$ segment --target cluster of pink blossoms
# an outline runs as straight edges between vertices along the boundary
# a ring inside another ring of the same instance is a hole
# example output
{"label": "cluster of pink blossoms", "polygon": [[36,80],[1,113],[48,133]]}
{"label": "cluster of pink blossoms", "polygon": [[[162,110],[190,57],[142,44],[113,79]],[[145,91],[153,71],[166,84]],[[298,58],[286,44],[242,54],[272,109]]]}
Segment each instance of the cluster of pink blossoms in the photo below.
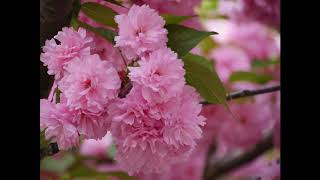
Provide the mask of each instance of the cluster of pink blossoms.
{"label": "cluster of pink blossoms", "polygon": [[131,0],[136,4],[140,4],[138,5],[147,4],[152,8],[156,10],[161,13],[170,14],[174,14],[180,16],[187,16],[194,15],[195,13],[195,7],[199,6],[201,2],[201,0]]}
{"label": "cluster of pink blossoms", "polygon": [[[139,66],[129,67],[129,77],[133,85],[132,89],[126,98],[120,99],[109,107],[108,113],[112,116],[113,121],[111,131],[118,149],[116,157],[121,166],[128,170],[129,174],[135,174],[142,171],[146,173],[158,173],[170,167],[169,165],[180,161],[187,158],[194,148],[196,144],[195,140],[200,138],[202,133],[200,126],[204,126],[205,118],[199,115],[201,111],[200,99],[194,88],[190,87],[185,84],[183,64],[176,54],[166,46],[167,37],[166,36],[167,32],[164,28],[164,20],[159,16],[157,12],[151,9],[147,5],[139,6],[133,5],[128,14],[116,16],[116,20],[119,24],[119,35],[116,39],[116,46],[120,47],[125,54],[133,54],[134,58],[138,59]],[[145,21],[146,15],[150,18]]]}
{"label": "cluster of pink blossoms", "polygon": [[[98,54],[93,54],[95,47],[95,43],[89,33],[80,27],[77,32],[71,28],[63,28],[54,39],[48,40],[43,48],[43,52],[41,55],[41,59],[48,68],[48,73],[55,75],[55,84],[52,88],[52,92],[48,99],[44,99],[40,100],[41,104],[41,130],[45,130],[47,139],[51,138],[58,143],[60,149],[68,149],[78,144],[80,135],[86,138],[102,138],[106,133],[110,125],[107,119],[106,109],[110,102],[116,99],[121,85],[121,81],[117,72],[111,62],[106,59],[101,59]],[[57,95],[52,95],[57,90],[61,91],[60,98],[60,102],[56,102]],[[59,40],[59,45],[54,41]]]}
{"label": "cluster of pink blossoms", "polygon": [[257,21],[272,27],[279,28],[280,24],[280,0],[220,0],[219,3],[219,9],[220,13],[224,14],[237,21]]}
{"label": "cluster of pink blossoms", "polygon": [[[223,20],[210,20],[204,23],[206,29],[210,30],[214,29],[221,33],[213,38],[219,45],[219,47],[213,49],[210,53],[210,57],[215,60],[215,64],[216,70],[219,76],[223,82],[227,83],[231,74],[237,71],[251,71],[251,62],[254,60],[262,60],[264,61],[275,58],[278,58],[280,54],[279,34],[271,30],[262,24],[255,22],[239,22]],[[266,73],[274,75],[275,77],[279,77],[279,68],[269,69]]]}
{"label": "cluster of pink blossoms", "polygon": [[133,5],[127,14],[117,15],[115,19],[119,26],[119,36],[115,37],[116,47],[120,47],[127,58],[132,60],[137,58],[142,57],[149,53],[166,46],[167,38],[167,31],[164,27],[165,23],[164,19],[160,16],[157,12],[146,5],[140,6]]}
{"label": "cluster of pink blossoms", "polygon": [[[68,149],[78,144],[80,135],[86,139],[99,139],[104,137],[110,130],[117,148],[116,159],[121,167],[131,174],[146,173],[158,173],[167,169],[172,165],[188,158],[196,145],[196,140],[201,138],[202,134],[201,126],[205,125],[205,118],[200,115],[201,110],[200,97],[193,87],[186,85],[184,77],[185,73],[182,60],[178,58],[176,53],[167,47],[167,31],[164,27],[165,22],[159,14],[147,5],[139,6],[133,5],[127,13],[116,15],[115,20],[119,26],[119,35],[115,37],[115,47],[105,44],[101,39],[81,28],[77,32],[71,28],[65,28],[52,39],[48,40],[41,55],[41,60],[48,68],[48,73],[56,76],[55,81],[51,94],[48,99],[41,99],[41,130],[45,130],[46,138],[57,142],[60,149]],[[119,75],[128,68],[128,77],[133,87],[124,98],[118,98],[123,82]],[[118,47],[124,55],[125,59],[115,53]],[[134,64],[126,68],[125,64]],[[57,90],[61,92],[58,96]]]}
{"label": "cluster of pink blossoms", "polygon": [[[232,101],[229,105],[231,110],[239,119],[234,119],[227,110],[220,106],[207,106],[202,109],[199,103],[200,99],[194,88],[186,85],[184,77],[185,73],[182,62],[173,51],[167,47],[167,31],[164,27],[165,22],[156,12],[180,15],[194,15],[194,7],[200,4],[200,0],[131,0],[135,4],[129,10],[101,0],[83,0],[82,2],[95,2],[111,8],[120,14],[115,19],[119,26],[117,30],[119,35],[115,38],[116,46],[102,38],[81,28],[76,31],[71,28],[65,28],[52,39],[47,41],[40,59],[48,68],[48,74],[56,76],[50,97],[40,100],[41,109],[40,116],[41,120],[40,129],[46,131],[46,138],[58,143],[60,149],[68,149],[78,145],[81,136],[86,139],[81,147],[82,155],[102,157],[111,143],[110,131],[117,149],[116,159],[118,163],[114,165],[95,166],[99,171],[122,170],[128,171],[130,175],[137,174],[139,179],[197,180],[202,178],[208,146],[213,142],[218,142],[218,151],[213,158],[217,160],[237,149],[244,150],[256,144],[273,128],[275,146],[280,147],[280,94],[263,95],[240,103]],[[250,71],[252,59],[265,59],[277,57],[280,51],[278,40],[263,24],[244,20],[249,18],[273,25],[277,24],[275,18],[264,17],[263,13],[276,14],[270,5],[251,0],[246,2],[239,16],[240,10],[222,3],[219,5],[228,8],[233,21],[211,21],[206,24],[208,29],[220,32],[214,39],[221,45],[209,54],[215,61],[215,67],[220,77],[232,90],[255,89],[260,86],[249,83],[229,83],[228,79],[234,71]],[[255,162],[231,174],[231,179],[255,176],[264,179],[279,179],[279,165],[274,161],[270,164],[263,157]],[[128,77],[133,87],[124,99],[118,97],[121,87],[122,73],[128,68]],[[95,22],[80,11],[79,19],[94,27],[110,28]],[[194,21],[188,21],[186,24],[200,28]],[[60,99],[56,93],[56,89],[61,90]],[[239,14],[238,18],[233,14]],[[169,169],[168,173],[163,171]],[[124,60],[120,53],[124,55]]]}

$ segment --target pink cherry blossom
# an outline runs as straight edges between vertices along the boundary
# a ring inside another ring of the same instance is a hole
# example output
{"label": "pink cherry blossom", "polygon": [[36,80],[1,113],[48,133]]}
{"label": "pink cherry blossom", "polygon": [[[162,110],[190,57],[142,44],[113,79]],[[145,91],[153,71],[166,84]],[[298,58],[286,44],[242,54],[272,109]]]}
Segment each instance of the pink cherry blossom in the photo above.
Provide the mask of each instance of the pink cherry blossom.
{"label": "pink cherry blossom", "polygon": [[127,62],[127,60],[122,57],[119,50],[116,48],[109,42],[103,38],[100,37],[96,35],[95,34],[94,38],[96,45],[94,51],[94,53],[98,54],[102,60],[105,60],[111,62],[114,67],[118,72],[121,71],[125,70]]}
{"label": "pink cherry blossom", "polygon": [[259,23],[252,22],[248,22],[248,23],[235,24],[235,26],[232,34],[231,35],[232,43],[236,44],[244,49],[248,54],[251,58],[257,58],[262,59],[273,58],[279,56],[280,51],[276,37],[276,34],[275,34],[267,29],[266,27]]}
{"label": "pink cherry blossom", "polygon": [[256,22],[247,22],[241,23],[232,21],[222,20],[210,20],[205,23],[206,29],[210,31],[216,31],[220,33],[212,38],[220,44],[236,46],[244,50],[248,55],[252,59],[266,59],[271,58],[278,57],[280,53],[280,49],[278,44],[279,38],[278,33],[273,32],[265,26],[260,23]]}
{"label": "pink cherry blossom", "polygon": [[203,172],[205,163],[206,153],[207,152],[203,151],[195,150],[190,156],[190,158],[180,163],[175,164],[166,172],[164,172],[160,174],[152,174],[142,175],[138,176],[140,180],[151,180],[149,179],[156,180],[198,180],[202,179]]}
{"label": "pink cherry blossom", "polygon": [[133,5],[127,14],[116,15],[115,20],[119,26],[119,36],[115,36],[116,47],[120,47],[127,58],[131,60],[138,57],[154,51],[158,49],[166,46],[167,38],[167,30],[164,28],[165,22],[161,16],[157,12],[146,5],[140,6]]}
{"label": "pink cherry blossom", "polygon": [[189,156],[196,144],[195,140],[200,138],[202,133],[200,126],[203,126],[205,118],[199,115],[201,108],[199,101],[199,97],[193,88],[186,86],[183,91],[178,97],[174,98],[167,102],[162,104],[149,103],[142,97],[141,92],[138,86],[134,86],[126,98],[120,100],[113,106],[109,108],[109,112],[113,117],[111,132],[115,140],[117,147],[117,152],[116,159],[122,167],[128,171],[130,175],[140,173],[146,174],[155,173],[159,173],[169,168],[172,164],[183,161]]}
{"label": "pink cherry blossom", "polygon": [[150,5],[151,8],[155,9],[161,13],[168,14],[172,14],[180,16],[188,16],[195,15],[195,8],[199,6],[201,2],[201,0],[133,0],[134,3],[139,4],[139,5],[146,4]]}
{"label": "pink cherry blossom", "polygon": [[[40,56],[40,60],[44,63],[44,65],[48,67],[48,75],[55,75],[55,79],[60,79],[63,75],[66,65],[73,59],[77,57],[81,57],[86,55],[90,55],[92,46],[94,48],[94,43],[92,37],[88,35],[85,29],[79,27],[78,31],[74,31],[72,28],[64,27],[54,38],[46,41],[43,48],[43,52]],[[56,42],[59,41],[59,43]]]}
{"label": "pink cherry blossom", "polygon": [[100,139],[105,136],[109,129],[110,129],[111,121],[111,120],[106,111],[102,111],[102,112],[91,114],[85,113],[81,113],[80,117],[77,123],[77,127],[80,134],[89,139]]}
{"label": "pink cherry blossom", "polygon": [[251,163],[245,165],[234,172],[231,173],[229,177],[231,179],[237,179],[243,177],[250,178],[256,178],[260,177],[260,179],[265,180],[280,180],[280,164],[277,158],[273,158],[270,160],[263,156],[256,160]]}
{"label": "pink cherry blossom", "polygon": [[168,48],[162,48],[150,54],[148,58],[143,58],[143,60],[139,61],[139,67],[129,67],[130,72],[129,77],[132,82],[141,86],[142,96],[149,102],[164,102],[173,97],[177,96],[182,90],[185,83],[184,75],[185,73],[183,66],[182,60],[178,59],[177,54]]}
{"label": "pink cherry blossom", "polygon": [[67,100],[67,105],[71,108],[77,110],[81,110],[87,113],[98,113],[104,110],[109,101],[114,99],[117,97],[121,82],[116,70],[109,61],[101,61],[100,56],[96,55],[85,56],[80,58],[76,58],[74,61],[70,62],[66,68],[67,74],[59,83],[59,88],[64,94]]}
{"label": "pink cherry blossom", "polygon": [[226,111],[225,118],[222,120],[223,122],[219,131],[218,139],[220,143],[224,143],[230,148],[248,148],[253,145],[254,145],[264,137],[271,129],[273,127],[274,121],[272,118],[272,110],[268,104],[263,103],[245,102],[246,103],[234,104],[230,104],[231,111],[235,114],[236,118],[233,118],[228,111]]}
{"label": "pink cherry blossom", "polygon": [[91,139],[83,140],[85,141],[81,144],[80,151],[81,154],[87,156],[102,157],[106,157],[107,155],[107,148],[109,148],[111,146],[112,142],[112,137],[110,133],[107,133],[103,138],[99,140]]}
{"label": "pink cherry blossom", "polygon": [[77,117],[75,113],[69,110],[66,104],[57,103],[59,104],[54,104],[45,99],[40,99],[40,129],[45,131],[45,136],[47,140],[51,139],[52,142],[57,142],[59,149],[64,150],[68,149],[79,144],[79,137],[77,129],[74,123]]}
{"label": "pink cherry blossom", "polygon": [[275,101],[273,106],[274,108],[274,112],[275,122],[276,120],[274,127],[274,143],[275,147],[280,148],[281,144],[281,115],[280,108],[281,110],[280,103],[280,93],[276,93],[274,97],[275,97]]}
{"label": "pink cherry blossom", "polygon": [[185,20],[181,22],[181,25],[195,29],[201,31],[203,31],[203,27],[201,22],[200,22],[199,18],[195,17],[193,18],[192,18]]}
{"label": "pink cherry blossom", "polygon": [[201,115],[202,115],[207,119],[206,122],[205,126],[202,127],[203,133],[203,137],[199,140],[198,147],[200,146],[200,148],[207,148],[214,142],[218,135],[221,127],[225,121],[227,113],[225,109],[225,107],[217,105],[207,105],[202,108]]}
{"label": "pink cherry blossom", "polygon": [[208,31],[215,31],[219,33],[218,35],[212,36],[213,40],[220,44],[226,44],[232,41],[231,36],[234,30],[233,29],[233,23],[232,23],[229,21],[221,19],[211,19],[203,22],[204,28]]}
{"label": "pink cherry blossom", "polygon": [[251,62],[249,57],[244,51],[239,48],[234,47],[230,46],[222,46],[213,50],[212,54],[211,52],[211,57],[213,57],[215,64],[215,68],[218,74],[220,79],[224,82],[228,82],[230,76],[233,72],[238,71],[249,71],[251,68]]}
{"label": "pink cherry blossom", "polygon": [[230,17],[230,18],[234,20],[243,22],[254,21],[258,21],[265,24],[273,27],[278,28],[280,24],[280,0],[238,0],[234,1],[228,0],[220,0],[218,4],[219,4],[219,12]]}
{"label": "pink cherry blossom", "polygon": [[274,131],[274,135],[273,133],[274,137],[274,143],[275,147],[280,148],[281,144],[281,126],[280,119],[278,119],[275,124]]}

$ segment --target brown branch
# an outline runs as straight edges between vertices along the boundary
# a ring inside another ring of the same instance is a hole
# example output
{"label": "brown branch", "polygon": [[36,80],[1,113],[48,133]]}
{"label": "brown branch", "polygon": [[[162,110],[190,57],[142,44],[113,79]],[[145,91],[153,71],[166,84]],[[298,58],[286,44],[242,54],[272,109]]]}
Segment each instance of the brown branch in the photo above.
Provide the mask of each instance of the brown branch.
{"label": "brown branch", "polygon": [[[277,91],[280,91],[281,88],[280,85],[276,85],[276,86],[267,87],[259,89],[253,90],[244,90],[236,92],[230,93],[226,98],[227,100],[231,100],[239,98],[248,97],[262,94],[269,93]],[[201,102],[201,104],[205,105],[209,105],[212,103],[207,102],[203,101],[205,102]]]}
{"label": "brown branch", "polygon": [[204,170],[203,173],[204,171],[202,178],[202,179],[206,179],[206,172],[209,172],[210,168],[210,164],[211,164],[210,162],[212,155],[216,152],[217,148],[217,143],[215,142],[213,142],[209,147],[207,152],[205,164]]}
{"label": "brown branch", "polygon": [[46,39],[50,39],[60,30],[65,26],[69,26],[69,25],[71,18],[71,14],[73,6],[73,1],[75,0],[40,0],[40,47],[44,45]]}
{"label": "brown branch", "polygon": [[131,82],[130,82],[126,84],[125,84],[121,90],[120,91],[118,97],[121,98],[125,98],[126,96],[131,90],[133,86]]}
{"label": "brown branch", "polygon": [[273,148],[273,138],[272,134],[270,134],[264,139],[255,146],[254,148],[250,149],[242,154],[241,154],[230,160],[223,160],[211,166],[209,160],[208,163],[210,164],[207,164],[208,167],[204,172],[203,180],[213,180],[242,166],[254,160],[258,157],[263,154],[267,151]]}

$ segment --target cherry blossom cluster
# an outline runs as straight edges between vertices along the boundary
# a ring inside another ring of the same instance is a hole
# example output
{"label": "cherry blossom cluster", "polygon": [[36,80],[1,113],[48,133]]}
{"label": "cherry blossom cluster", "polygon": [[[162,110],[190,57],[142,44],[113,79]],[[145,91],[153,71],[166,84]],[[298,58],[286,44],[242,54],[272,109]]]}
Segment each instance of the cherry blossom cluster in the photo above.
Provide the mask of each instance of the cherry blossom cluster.
{"label": "cherry blossom cluster", "polygon": [[[260,23],[256,22],[238,22],[227,20],[208,20],[205,24],[205,28],[209,30],[213,28],[222,33],[212,39],[220,45],[218,47],[213,49],[210,53],[210,57],[215,60],[216,70],[220,77],[223,82],[227,83],[230,76],[232,72],[239,71],[251,71],[251,64],[253,60],[267,60],[279,57],[280,51],[280,35],[277,33],[271,30],[264,25]],[[269,73],[277,76],[278,72],[274,71]]]}
{"label": "cherry blossom cluster", "polygon": [[[145,179],[196,180],[202,179],[206,162],[205,158],[208,158],[212,164],[226,158],[232,158],[233,155],[247,150],[251,148],[265,137],[271,132],[273,132],[275,151],[273,155],[262,155],[256,160],[226,175],[227,179],[255,178],[266,179],[280,179],[280,162],[278,161],[280,144],[280,92],[275,93],[265,94],[250,98],[245,98],[238,101],[235,100],[228,103],[231,111],[236,117],[236,120],[223,106],[211,105],[203,107],[201,114],[207,118],[206,125],[202,127],[203,132],[203,136],[198,142],[198,146],[192,154],[187,162],[176,164],[168,173],[147,175],[139,176],[139,179]],[[212,38],[217,45],[208,52],[206,56],[214,61],[215,69],[221,79],[230,91],[234,91],[248,89],[255,89],[276,84],[280,84],[280,70],[279,66],[275,65],[269,67],[261,68],[264,74],[272,75],[274,80],[262,85],[249,82],[230,82],[229,79],[232,73],[238,71],[252,71],[252,61],[257,60],[266,61],[275,58],[279,58],[280,52],[280,37],[279,33],[271,29],[269,25],[277,27],[279,24],[279,1],[270,1],[266,0],[256,1],[224,1],[219,1],[219,11],[223,14],[228,15],[231,19],[209,19],[204,22],[204,29],[209,30],[216,30],[220,34]],[[217,148],[216,152],[210,157],[206,157],[209,147],[212,143],[216,144]],[[198,49],[194,49],[196,54],[205,55]],[[241,7],[238,2],[242,3]]]}
{"label": "cherry blossom cluster", "polygon": [[238,21],[244,22],[244,21],[248,22],[249,21],[257,21],[272,27],[279,28],[280,26],[280,0],[220,0],[219,3],[219,11],[223,14],[228,16],[232,19]]}
{"label": "cherry blossom cluster", "polygon": [[[115,38],[115,46],[81,27],[77,30],[67,27],[63,28],[54,38],[47,40],[40,58],[43,63],[48,69],[48,74],[54,75],[55,81],[48,99],[40,99],[40,129],[45,131],[46,139],[56,142],[61,150],[69,149],[78,145],[81,139],[101,139],[110,131],[117,149],[116,159],[121,167],[131,175],[141,173],[159,173],[167,169],[172,165],[187,159],[196,146],[198,140],[202,135],[202,127],[205,123],[205,119],[200,113],[202,108],[199,95],[193,87],[187,85],[184,77],[185,73],[182,60],[178,58],[177,54],[167,47],[167,31],[164,27],[165,22],[158,12],[146,5],[134,5],[126,12],[114,17],[118,27],[118,34]],[[119,93],[129,82],[132,86],[132,90],[128,91],[125,97],[119,97]],[[98,150],[95,154],[99,154]]]}
{"label": "cherry blossom cluster", "polygon": [[[121,86],[121,81],[116,69],[108,59],[103,59],[97,54],[93,53],[97,47],[93,37],[88,34],[85,29],[79,28],[77,32],[71,28],[64,27],[52,40],[47,40],[41,55],[41,60],[48,68],[48,74],[55,76],[55,81],[48,99],[40,99],[41,109],[40,113],[41,123],[41,130],[45,130],[46,138],[57,142],[60,149],[68,149],[79,144],[79,135],[87,138],[102,138],[108,131],[110,124],[107,118],[107,107],[111,101],[116,99]],[[59,95],[59,102],[56,101]],[[61,94],[57,95],[58,90]]]}
{"label": "cherry blossom cluster", "polygon": [[[185,72],[182,61],[167,45],[168,38],[164,20],[158,13],[182,16],[195,16],[195,8],[201,4],[201,0],[125,0],[129,8],[124,8],[103,0],[82,0],[82,2],[94,2],[109,7],[119,14],[115,18],[117,35],[114,44],[93,33],[82,28],[76,29],[65,27],[54,38],[47,40],[40,58],[43,63],[48,69],[48,74],[54,76],[54,82],[48,99],[40,99],[40,129],[44,131],[47,139],[57,143],[61,151],[75,147],[84,139],[79,152],[85,156],[106,157],[106,150],[113,142],[116,147],[116,163],[103,165],[91,164],[99,171],[125,171],[141,180],[158,179],[167,180],[201,180],[207,159],[213,163],[253,147],[269,133],[273,131],[274,143],[277,152],[280,147],[280,93],[265,94],[255,97],[232,101],[228,103],[230,111],[219,105],[210,105],[203,107],[199,104],[200,98],[194,87],[186,85]],[[204,28],[200,24],[197,18],[190,18],[181,24],[200,30],[218,31],[219,35],[212,37],[217,46],[205,54],[198,46],[191,51],[214,61],[214,68],[229,91],[234,91],[278,84],[280,79],[280,71],[278,65],[258,70],[273,76],[273,80],[263,85],[246,82],[230,82],[229,79],[234,71],[251,71],[253,60],[267,61],[273,58],[279,58],[280,50],[280,35],[273,28],[279,28],[279,0],[245,0],[229,1],[223,0],[218,3],[218,11],[231,19],[214,19],[204,21]],[[258,177],[264,179],[279,179],[280,169],[277,155],[269,159],[263,156],[226,176],[230,179],[240,179],[246,177]],[[94,27],[111,28],[94,21],[80,11],[78,19]],[[217,149],[213,157],[207,157],[209,146],[216,142]],[[129,86],[124,96],[119,95]]]}

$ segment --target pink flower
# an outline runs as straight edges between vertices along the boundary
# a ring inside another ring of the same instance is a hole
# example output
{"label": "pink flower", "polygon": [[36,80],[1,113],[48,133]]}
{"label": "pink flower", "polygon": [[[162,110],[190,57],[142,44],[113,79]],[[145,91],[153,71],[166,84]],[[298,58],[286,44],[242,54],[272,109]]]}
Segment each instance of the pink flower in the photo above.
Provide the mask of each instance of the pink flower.
{"label": "pink flower", "polygon": [[104,60],[111,62],[114,67],[118,72],[121,71],[125,70],[126,66],[125,62],[126,60],[122,58],[122,57],[119,50],[114,47],[113,46],[111,43],[104,39],[96,35],[94,39],[96,44],[96,48],[94,49],[94,53],[97,53],[103,61]]}
{"label": "pink flower", "polygon": [[242,167],[234,172],[231,173],[229,177],[231,179],[237,179],[243,177],[249,178],[252,177],[256,178],[260,177],[261,180],[280,180],[280,165],[279,160],[278,162],[276,158],[272,158],[272,160],[268,160],[266,157],[262,156],[256,160]]}
{"label": "pink flower", "polygon": [[274,135],[273,133],[274,137],[274,143],[275,147],[280,148],[281,144],[281,125],[280,121],[281,123],[280,119],[278,119],[275,124],[274,131]]}
{"label": "pink flower", "polygon": [[252,21],[258,21],[267,25],[274,26],[272,27],[278,28],[280,25],[280,0],[244,0],[232,1],[220,0],[219,3],[219,11],[223,14],[227,15],[233,19],[237,21],[245,22]]}
{"label": "pink flower", "polygon": [[279,49],[277,40],[275,35],[269,31],[266,27],[261,24],[253,22],[249,22],[247,23],[236,24],[233,26],[235,26],[231,35],[232,43],[236,44],[244,49],[248,54],[251,58],[265,59],[269,58],[273,58],[279,56],[280,52],[280,49]]}
{"label": "pink flower", "polygon": [[167,30],[164,28],[165,22],[161,16],[157,12],[146,5],[140,6],[133,5],[127,14],[116,15],[115,20],[119,26],[119,36],[115,36],[116,47],[120,47],[123,51],[127,58],[131,60],[138,56],[142,56],[158,49],[166,46],[167,38]]}
{"label": "pink flower", "polygon": [[77,127],[80,134],[89,139],[100,139],[105,136],[109,129],[110,129],[111,121],[111,120],[106,111],[103,112],[91,114],[86,113],[81,113],[80,118],[77,123]]}
{"label": "pink flower", "polygon": [[183,162],[175,164],[166,172],[164,172],[160,174],[152,174],[142,175],[138,176],[140,180],[192,180],[198,180],[202,179],[203,172],[206,159],[206,152],[197,150],[196,150],[191,154],[190,158]]}
{"label": "pink flower", "polygon": [[110,133],[107,133],[103,138],[99,140],[91,139],[83,140],[85,141],[81,144],[80,151],[81,154],[87,156],[102,157],[106,157],[107,155],[107,148],[109,148],[111,146],[112,142],[112,137]]}
{"label": "pink flower", "polygon": [[200,116],[201,106],[199,103],[199,97],[193,88],[186,86],[181,94],[167,102],[162,104],[149,103],[142,97],[141,92],[138,86],[134,86],[126,98],[120,100],[113,106],[109,108],[109,112],[113,117],[113,121],[111,131],[117,146],[117,152],[116,159],[122,167],[128,171],[130,175],[140,173],[146,174],[153,173],[159,173],[169,168],[172,164],[182,161],[188,157],[196,144],[195,140],[200,138],[202,133],[200,126],[204,126],[204,117]]}
{"label": "pink flower", "polygon": [[274,137],[274,143],[275,147],[280,148],[281,144],[281,120],[280,107],[281,109],[280,105],[281,101],[280,103],[280,94],[279,92],[275,94],[275,102],[273,106],[274,106],[274,115],[275,119],[274,134],[273,133]]}
{"label": "pink flower", "polygon": [[280,49],[278,44],[279,34],[272,31],[265,26],[259,23],[255,22],[248,22],[240,23],[232,21],[222,20],[210,20],[205,23],[206,30],[211,30],[219,32],[219,35],[213,37],[219,44],[226,45],[230,45],[235,46],[244,50],[248,55],[250,59],[266,59],[271,58],[278,57],[280,53]]}
{"label": "pink flower", "polygon": [[270,131],[273,126],[274,122],[272,118],[272,110],[268,104],[264,103],[260,103],[246,102],[248,103],[234,104],[230,104],[231,111],[235,114],[236,118],[232,118],[231,114],[227,110],[225,116],[221,121],[223,122],[219,131],[218,137],[218,141],[228,146],[230,149],[235,148],[248,148],[253,145],[254,145],[266,135],[266,133]]}
{"label": "pink flower", "polygon": [[230,76],[233,72],[238,71],[248,71],[251,69],[251,65],[249,56],[243,51],[241,49],[229,46],[221,46],[221,47],[214,49],[211,55],[215,61],[215,68],[220,78],[223,82],[228,82]]}
{"label": "pink flower", "polygon": [[59,149],[64,150],[71,148],[79,144],[79,137],[77,129],[74,123],[76,120],[76,114],[68,109],[68,108],[65,104],[57,103],[59,104],[54,104],[45,99],[40,99],[40,129],[45,131],[45,136],[47,140],[52,139],[53,142],[57,142]]}
{"label": "pink flower", "polygon": [[[94,45],[92,37],[88,36],[86,32],[83,28],[79,28],[78,31],[75,31],[71,28],[64,27],[53,39],[47,40],[43,48],[43,52],[40,57],[40,60],[45,64],[43,65],[48,66],[48,75],[55,75],[55,79],[60,79],[63,75],[66,65],[73,59],[77,57],[81,57],[86,55],[90,55],[91,49]],[[60,42],[58,44],[56,40]]]}
{"label": "pink flower", "polygon": [[182,60],[178,59],[177,54],[168,48],[162,48],[150,54],[150,56],[139,61],[139,67],[129,67],[130,72],[129,77],[132,82],[141,86],[142,96],[149,102],[164,102],[175,96],[181,92],[185,83],[184,75],[185,73],[183,66]]}
{"label": "pink flower", "polygon": [[67,74],[59,83],[59,88],[64,94],[67,100],[67,105],[71,108],[77,110],[81,110],[86,113],[98,113],[104,110],[109,101],[115,99],[117,96],[121,83],[120,79],[115,69],[112,64],[107,61],[101,61],[98,55],[94,55],[86,56],[80,58],[76,58],[74,61],[70,62],[66,68]]}
{"label": "pink flower", "polygon": [[228,20],[219,19],[216,19],[212,20],[208,20],[204,22],[204,26],[207,31],[215,31],[219,33],[211,38],[215,39],[213,40],[220,44],[226,44],[232,41],[231,36],[234,30],[233,24],[232,22]]}
{"label": "pink flower", "polygon": [[200,146],[202,148],[208,148],[214,141],[217,137],[219,133],[219,131],[224,122],[226,118],[225,118],[227,113],[225,109],[225,107],[218,105],[207,105],[202,108],[201,115],[205,117],[207,119],[206,121],[206,125],[202,127],[203,133],[203,137],[199,140],[198,147]]}
{"label": "pink flower", "polygon": [[199,18],[197,17],[193,17],[195,18],[191,18],[181,22],[182,25],[188,27],[201,31],[203,31],[203,27],[201,23]]}
{"label": "pink flower", "polygon": [[139,5],[143,4],[147,4],[151,6],[150,7],[157,10],[158,12],[168,14],[172,14],[180,16],[188,16],[195,15],[195,8],[200,5],[201,1],[202,0],[134,0],[132,1]]}

